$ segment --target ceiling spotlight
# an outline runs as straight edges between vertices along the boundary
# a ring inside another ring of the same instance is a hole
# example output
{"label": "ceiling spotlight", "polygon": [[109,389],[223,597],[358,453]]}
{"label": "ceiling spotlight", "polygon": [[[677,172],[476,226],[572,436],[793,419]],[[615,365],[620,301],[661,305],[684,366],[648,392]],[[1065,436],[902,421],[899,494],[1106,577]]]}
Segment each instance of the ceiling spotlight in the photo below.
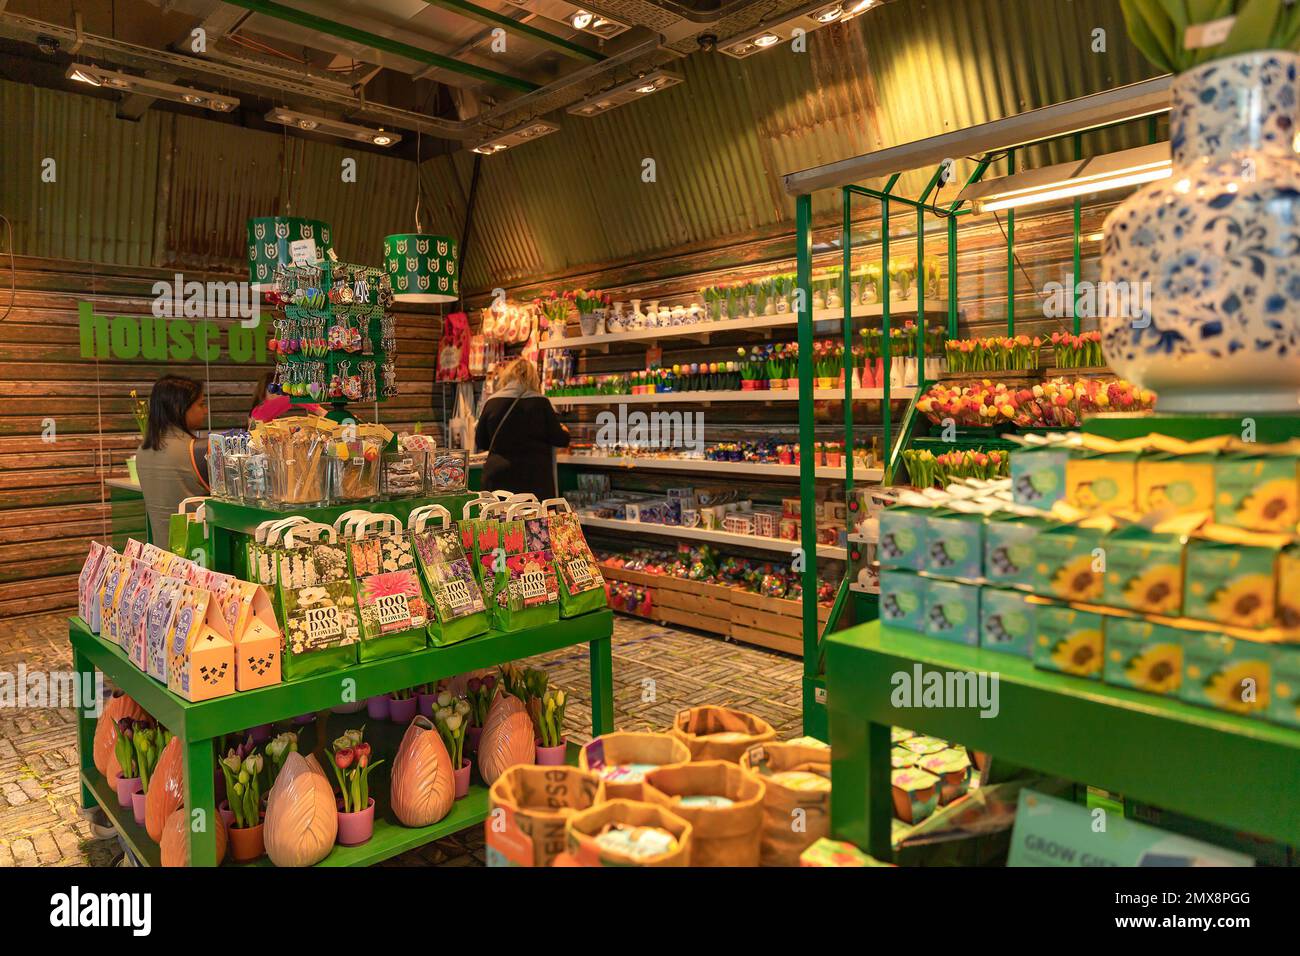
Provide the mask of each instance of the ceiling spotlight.
{"label": "ceiling spotlight", "polygon": [[592,24],[594,15],[584,10],[579,10],[572,15],[571,22],[574,29],[585,30]]}
{"label": "ceiling spotlight", "polygon": [[751,40],[755,45],[761,48],[765,48],[780,42],[781,38],[777,35],[772,33],[765,33]]}
{"label": "ceiling spotlight", "polygon": [[492,137],[472,147],[470,151],[483,155],[491,155],[506,149],[557,131],[560,127],[556,124],[546,121],[534,120]]}
{"label": "ceiling spotlight", "polygon": [[843,16],[844,12],[842,5],[837,4],[818,11],[812,15],[819,22],[824,24],[833,22]]}
{"label": "ceiling spotlight", "polygon": [[791,36],[798,35],[797,31],[807,34],[837,22],[841,22],[876,4],[877,0],[816,0],[810,3],[758,28],[751,28],[746,32],[729,37],[718,43],[717,47],[719,51],[734,58],[746,58],[763,50],[773,48]]}
{"label": "ceiling spotlight", "polygon": [[68,79],[96,87],[116,89],[221,112],[229,112],[239,105],[240,101],[236,98],[152,79],[147,77],[111,70],[91,65],[74,63],[68,67],[65,75]]}
{"label": "ceiling spotlight", "polygon": [[568,108],[567,113],[583,116],[593,116],[653,93],[681,83],[683,79],[680,75],[664,70],[655,70],[638,78],[608,90],[596,94]]}
{"label": "ceiling spotlight", "polygon": [[581,30],[606,39],[620,34],[630,29],[629,25],[620,22],[605,16],[595,14],[583,9],[578,9],[568,20],[574,29]]}
{"label": "ceiling spotlight", "polygon": [[318,116],[285,109],[274,109],[265,114],[265,121],[293,127],[305,131],[314,131],[342,138],[384,147],[392,146],[401,140],[401,135],[395,132],[372,128],[326,117]]}
{"label": "ceiling spotlight", "polygon": [[869,8],[875,4],[876,0],[856,0],[850,6],[847,12],[846,16],[853,16]]}

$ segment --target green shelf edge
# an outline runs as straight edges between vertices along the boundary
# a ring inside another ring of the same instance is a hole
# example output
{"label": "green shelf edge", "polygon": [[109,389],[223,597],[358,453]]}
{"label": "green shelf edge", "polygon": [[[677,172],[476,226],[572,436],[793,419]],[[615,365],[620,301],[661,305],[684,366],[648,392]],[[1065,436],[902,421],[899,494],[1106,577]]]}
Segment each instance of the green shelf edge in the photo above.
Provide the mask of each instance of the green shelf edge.
{"label": "green shelf edge", "polygon": [[[1036,668],[1028,658],[946,642],[875,621],[827,636],[827,699],[837,796],[832,808],[835,835],[867,847],[877,836],[870,824],[889,820],[889,726],[899,726],[952,740],[1022,766],[1098,787],[1209,822],[1300,846],[1300,815],[1295,796],[1300,790],[1300,730]],[[918,663],[927,671],[998,673],[1000,713],[987,720],[974,708],[895,708],[891,702],[894,673],[912,673]],[[872,785],[880,787],[879,802],[873,798]]]}
{"label": "green shelf edge", "polygon": [[582,643],[608,639],[612,634],[612,611],[603,609],[542,626],[515,632],[492,632],[446,647],[430,647],[404,655],[356,664],[339,670],[195,703],[186,701],[137,668],[117,645],[92,633],[79,617],[70,618],[70,636],[73,647],[176,735],[187,741],[207,739],[343,704],[346,689],[354,701],[362,699]]}

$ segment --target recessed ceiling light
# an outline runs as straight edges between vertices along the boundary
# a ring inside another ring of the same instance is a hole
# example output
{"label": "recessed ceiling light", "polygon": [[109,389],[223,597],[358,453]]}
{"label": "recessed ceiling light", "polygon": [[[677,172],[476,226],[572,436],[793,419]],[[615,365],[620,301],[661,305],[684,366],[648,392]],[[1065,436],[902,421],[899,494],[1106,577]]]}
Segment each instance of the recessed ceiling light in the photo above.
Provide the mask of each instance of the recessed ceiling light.
{"label": "recessed ceiling light", "polygon": [[68,67],[65,75],[69,79],[92,86],[133,92],[146,96],[223,112],[231,111],[240,104],[238,99],[220,94],[205,91],[91,65],[74,63]]}
{"label": "recessed ceiling light", "polygon": [[852,16],[865,10],[874,5],[875,0],[858,0],[850,6],[847,15]]}
{"label": "recessed ceiling light", "polygon": [[316,120],[305,118],[301,118],[296,121],[298,128],[305,130],[313,130],[318,126],[318,122]]}
{"label": "recessed ceiling light", "polygon": [[386,146],[391,145],[393,141],[392,137],[388,134],[382,132],[372,137],[372,141],[375,145]]}
{"label": "recessed ceiling light", "polygon": [[592,24],[593,18],[593,14],[584,10],[579,10],[572,15],[571,24],[575,29],[584,30]]}
{"label": "recessed ceiling light", "polygon": [[597,93],[574,105],[568,107],[567,112],[582,116],[593,116],[658,91],[663,90],[683,82],[681,75],[664,70],[654,70],[649,73],[608,90]]}
{"label": "recessed ceiling light", "polygon": [[769,33],[766,33],[754,38],[752,42],[757,46],[761,48],[765,48],[780,42],[780,37],[775,34]]}
{"label": "recessed ceiling light", "polygon": [[655,92],[658,88],[653,82],[636,87],[636,93],[647,94]]}
{"label": "recessed ceiling light", "polygon": [[286,109],[273,109],[265,114],[265,121],[272,123],[276,123],[307,131],[312,131],[384,147],[392,146],[401,140],[401,135],[395,132],[363,126],[332,118],[306,114]]}
{"label": "recessed ceiling light", "polygon": [[559,125],[544,121],[533,121],[496,135],[471,148],[471,151],[483,155],[490,155],[559,130]]}
{"label": "recessed ceiling light", "polygon": [[67,75],[69,79],[88,84],[92,86],[98,87],[102,85],[102,81],[99,76],[87,70],[84,70],[74,65],[69,71]]}
{"label": "recessed ceiling light", "polygon": [[843,16],[844,11],[842,5],[836,4],[836,5],[826,8],[813,14],[814,19],[821,23],[830,23]]}

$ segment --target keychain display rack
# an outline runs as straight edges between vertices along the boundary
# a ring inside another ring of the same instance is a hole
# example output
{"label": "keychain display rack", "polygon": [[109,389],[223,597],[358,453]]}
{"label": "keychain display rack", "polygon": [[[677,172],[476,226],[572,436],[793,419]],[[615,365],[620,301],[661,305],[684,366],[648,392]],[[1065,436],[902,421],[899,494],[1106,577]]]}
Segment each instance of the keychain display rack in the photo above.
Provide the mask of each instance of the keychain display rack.
{"label": "keychain display rack", "polygon": [[276,309],[271,344],[277,358],[274,386],[296,404],[340,402],[383,402],[397,394],[395,319],[387,312],[393,297],[387,274],[377,267],[326,260],[314,265],[297,264],[278,268],[276,287],[267,297]]}

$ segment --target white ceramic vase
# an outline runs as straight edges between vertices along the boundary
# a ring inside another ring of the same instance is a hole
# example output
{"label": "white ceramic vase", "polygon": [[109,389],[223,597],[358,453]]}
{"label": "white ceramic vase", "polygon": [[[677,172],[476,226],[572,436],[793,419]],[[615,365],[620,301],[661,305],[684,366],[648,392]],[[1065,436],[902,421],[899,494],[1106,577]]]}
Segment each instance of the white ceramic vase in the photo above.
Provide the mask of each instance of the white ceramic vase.
{"label": "white ceramic vase", "polygon": [[1129,283],[1129,287],[1105,285],[1131,305],[1101,319],[1105,356],[1117,373],[1157,392],[1160,411],[1300,411],[1300,160],[1295,152],[1296,122],[1300,115],[1300,54],[1264,50],[1211,62],[1175,77],[1171,118],[1172,176],[1150,184],[1117,207],[1105,220],[1102,260],[1103,283]]}

